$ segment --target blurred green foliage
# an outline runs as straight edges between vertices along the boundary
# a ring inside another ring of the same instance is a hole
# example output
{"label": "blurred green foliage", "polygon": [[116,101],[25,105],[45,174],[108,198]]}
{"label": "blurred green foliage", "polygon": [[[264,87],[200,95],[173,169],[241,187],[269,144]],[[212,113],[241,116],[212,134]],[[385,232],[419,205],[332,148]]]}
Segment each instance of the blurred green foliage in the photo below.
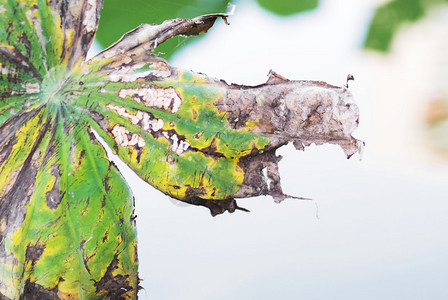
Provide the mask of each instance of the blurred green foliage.
{"label": "blurred green foliage", "polygon": [[[226,12],[227,8],[228,0],[148,0],[129,0],[125,1],[119,0],[105,0],[102,11],[96,38],[102,47],[107,47],[118,40],[123,34],[133,29],[143,23],[159,24],[168,19],[183,18],[192,18],[204,14],[222,12]],[[168,58],[177,50],[197,37],[189,38],[177,37],[163,43],[157,48],[157,52],[164,53],[163,57]]]}
{"label": "blurred green foliage", "polygon": [[257,0],[260,6],[270,11],[279,15],[285,16],[289,16],[297,13],[309,10],[314,9],[318,6],[318,0],[261,0]]}
{"label": "blurred green foliage", "polygon": [[[130,0],[125,1],[119,0],[104,0],[103,9],[101,13],[99,28],[95,38],[103,48],[107,47],[118,40],[123,34],[133,29],[143,23],[148,23],[159,24],[168,19],[181,18],[192,18],[204,14],[227,12],[229,2],[238,5],[239,2],[252,0],[231,1],[227,0]],[[260,5],[274,13],[281,15],[289,15],[316,8],[319,0],[257,0]],[[161,53],[164,58],[169,59],[173,53],[180,49],[187,44],[198,37],[191,37],[187,38],[177,37],[167,41],[159,46],[156,51]]]}
{"label": "blurred green foliage", "polygon": [[406,22],[415,22],[425,15],[428,9],[436,5],[448,3],[448,0],[393,0],[377,8],[371,23],[370,26],[365,43],[365,48],[386,52],[389,50],[394,35],[400,26],[401,25]]}

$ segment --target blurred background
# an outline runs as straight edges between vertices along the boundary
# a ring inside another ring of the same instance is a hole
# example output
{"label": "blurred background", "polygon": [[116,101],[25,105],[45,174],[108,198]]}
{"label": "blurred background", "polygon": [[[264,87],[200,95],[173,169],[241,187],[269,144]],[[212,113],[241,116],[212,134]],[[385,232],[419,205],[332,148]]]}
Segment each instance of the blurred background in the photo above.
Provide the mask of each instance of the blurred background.
{"label": "blurred background", "polygon": [[[156,49],[174,66],[189,69],[234,83],[253,85],[265,82],[270,68],[289,79],[320,80],[336,85],[345,84],[347,74],[354,74],[355,80],[349,86],[360,108],[360,125],[354,136],[366,143],[363,155],[346,159],[341,149],[334,145],[310,146],[302,153],[289,144],[277,152],[285,158],[279,163],[284,193],[310,198],[314,201],[286,200],[277,205],[269,196],[239,200],[240,206],[250,209],[251,213],[237,212],[212,218],[205,208],[188,206],[169,198],[140,180],[126,165],[117,161],[135,195],[139,244],[140,275],[144,289],[138,295],[143,299],[448,299],[448,96],[448,1],[436,0],[240,0],[236,0],[234,13],[229,19],[230,27],[220,21],[206,34],[198,38],[177,37]],[[96,42],[97,48],[106,47],[127,31],[143,23],[160,23],[165,19],[228,11],[228,1],[214,0],[128,0],[105,0]]]}

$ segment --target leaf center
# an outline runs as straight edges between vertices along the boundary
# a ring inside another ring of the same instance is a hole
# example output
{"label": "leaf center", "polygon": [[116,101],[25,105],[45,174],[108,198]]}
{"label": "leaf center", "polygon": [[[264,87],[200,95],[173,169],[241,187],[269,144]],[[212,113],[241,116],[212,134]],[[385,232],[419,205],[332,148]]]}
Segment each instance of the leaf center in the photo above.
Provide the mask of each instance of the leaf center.
{"label": "leaf center", "polygon": [[71,72],[67,72],[67,70],[64,66],[63,68],[56,69],[58,68],[53,69],[47,73],[43,80],[41,84],[41,96],[43,101],[51,106],[55,105],[55,106],[59,107],[63,103],[67,103],[70,95],[68,87],[74,80]]}

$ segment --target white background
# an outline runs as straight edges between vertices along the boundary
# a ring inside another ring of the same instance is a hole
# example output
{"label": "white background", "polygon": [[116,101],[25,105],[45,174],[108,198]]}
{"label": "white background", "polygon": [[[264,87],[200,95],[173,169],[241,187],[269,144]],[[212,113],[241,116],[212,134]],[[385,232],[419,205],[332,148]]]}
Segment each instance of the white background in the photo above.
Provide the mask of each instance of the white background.
{"label": "white background", "polygon": [[284,157],[279,166],[284,193],[312,198],[313,201],[286,200],[278,205],[269,196],[238,200],[240,206],[250,209],[250,213],[238,212],[211,217],[205,208],[188,206],[171,199],[144,183],[122,163],[118,163],[136,197],[140,268],[143,289],[139,294],[141,299],[441,299],[448,299],[448,157],[436,152],[427,142],[421,119],[426,100],[444,93],[448,63],[445,55],[447,43],[447,11],[435,11],[418,26],[405,26],[394,41],[392,53],[385,55],[361,51],[375,1],[339,0],[321,1],[317,10],[288,18],[279,18],[263,10],[251,1],[236,2],[236,10],[228,26],[219,21],[206,37],[186,48],[170,61],[172,65],[200,72],[240,84],[257,84],[265,81],[270,68],[290,79],[322,80],[334,85],[343,85],[348,72],[356,77],[350,88],[361,109],[360,128],[354,135],[367,143],[361,162],[356,155],[348,161],[338,146],[311,146],[303,152],[297,151],[290,145],[277,151]]}

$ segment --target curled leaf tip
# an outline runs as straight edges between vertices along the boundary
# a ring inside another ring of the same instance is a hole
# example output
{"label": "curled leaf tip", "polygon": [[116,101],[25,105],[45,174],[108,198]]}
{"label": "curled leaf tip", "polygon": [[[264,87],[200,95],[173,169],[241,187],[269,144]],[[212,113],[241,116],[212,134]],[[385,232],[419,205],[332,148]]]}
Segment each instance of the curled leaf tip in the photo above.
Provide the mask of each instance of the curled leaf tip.
{"label": "curled leaf tip", "polygon": [[346,85],[347,89],[349,87],[348,84],[349,81],[353,81],[355,80],[353,75],[352,74],[348,74],[347,77],[346,81]]}
{"label": "curled leaf tip", "polygon": [[268,84],[277,83],[286,82],[290,81],[290,80],[279,74],[271,69],[272,70],[269,70],[268,76],[269,76],[267,81],[265,82]]}

